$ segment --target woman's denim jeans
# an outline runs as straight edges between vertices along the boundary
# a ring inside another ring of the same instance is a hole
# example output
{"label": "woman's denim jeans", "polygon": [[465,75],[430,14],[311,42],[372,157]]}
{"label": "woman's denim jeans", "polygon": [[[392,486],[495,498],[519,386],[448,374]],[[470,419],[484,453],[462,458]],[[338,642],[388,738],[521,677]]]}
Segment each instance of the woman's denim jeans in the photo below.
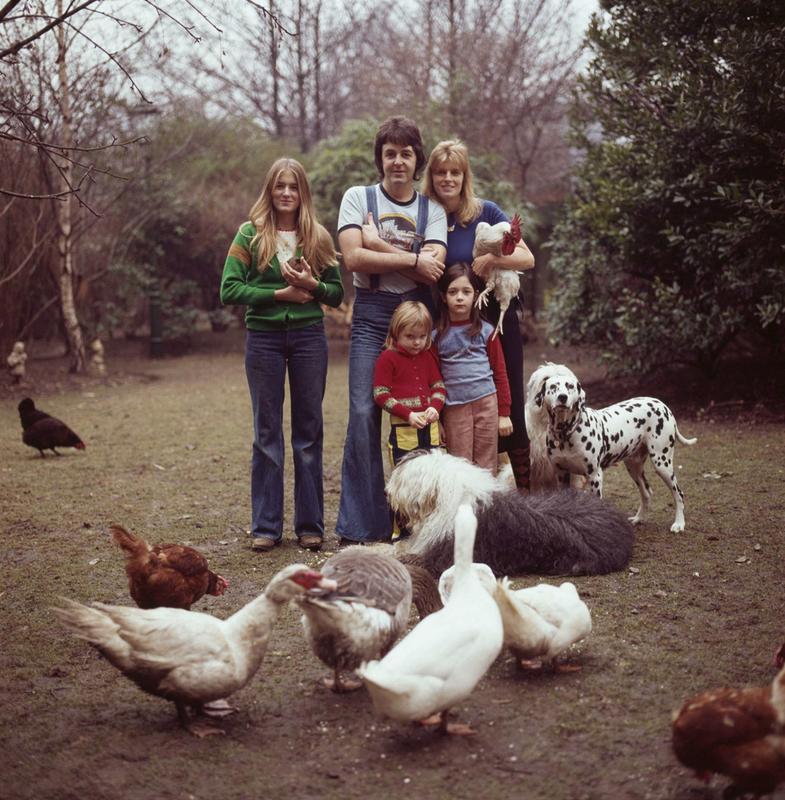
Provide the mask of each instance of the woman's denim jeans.
{"label": "woman's denim jeans", "polygon": [[384,346],[390,319],[396,307],[405,300],[423,299],[418,291],[401,294],[358,289],[354,303],[349,360],[349,417],[343,457],[341,493],[336,532],[340,537],[355,541],[389,540],[392,532],[391,514],[385,498],[381,438],[381,410],[373,400],[373,375],[376,361]]}
{"label": "woman's denim jeans", "polygon": [[324,326],[321,322],[305,328],[281,331],[247,331],[245,364],[252,405],[254,425],[251,474],[252,536],[281,540],[283,525],[284,486],[284,455],[283,410],[286,374],[288,370],[291,399],[291,440],[294,468],[294,531],[298,537],[307,534],[324,536],[322,468],[323,428],[322,403],[325,389],[328,353]]}

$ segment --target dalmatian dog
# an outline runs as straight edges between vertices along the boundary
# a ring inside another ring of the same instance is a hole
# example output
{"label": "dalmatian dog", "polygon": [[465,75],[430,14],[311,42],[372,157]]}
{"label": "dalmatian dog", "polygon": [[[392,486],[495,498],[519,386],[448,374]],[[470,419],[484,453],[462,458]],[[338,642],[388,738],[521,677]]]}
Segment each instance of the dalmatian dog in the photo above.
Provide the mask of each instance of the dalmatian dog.
{"label": "dalmatian dog", "polygon": [[543,405],[539,393],[544,381],[560,374],[575,381],[574,373],[563,365],[545,362],[531,374],[526,388],[525,413],[525,421],[530,444],[530,469],[531,491],[535,493],[555,491],[567,485],[576,490],[586,489],[586,478],[575,474],[571,475],[559,471],[548,457],[547,439],[550,421],[547,410]]}
{"label": "dalmatian dog", "polygon": [[654,469],[672,493],[675,509],[675,519],[670,530],[681,533],[685,527],[683,494],[678,485],[673,463],[676,440],[685,445],[694,445],[697,439],[687,439],[680,432],[672,412],[661,400],[649,397],[632,398],[599,410],[594,410],[586,406],[585,393],[577,377],[562,365],[550,365],[557,368],[542,380],[531,400],[534,407],[544,410],[548,420],[545,442],[547,458],[562,476],[583,475],[588,479],[590,490],[602,497],[603,470],[622,461],[640,491],[640,503],[637,513],[629,520],[636,525],[645,519],[652,493],[644,473],[645,461],[650,457]]}

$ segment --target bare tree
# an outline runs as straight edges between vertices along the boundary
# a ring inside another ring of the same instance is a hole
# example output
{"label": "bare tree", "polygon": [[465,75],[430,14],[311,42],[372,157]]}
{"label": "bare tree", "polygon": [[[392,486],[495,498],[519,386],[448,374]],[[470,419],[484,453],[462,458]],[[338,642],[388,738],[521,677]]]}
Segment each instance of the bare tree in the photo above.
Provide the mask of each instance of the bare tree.
{"label": "bare tree", "polygon": [[[130,52],[144,41],[152,31],[161,25],[172,26],[194,42],[202,42],[204,28],[212,32],[222,32],[213,17],[226,12],[216,0],[177,0],[177,9],[171,3],[164,5],[152,0],[145,0],[122,17],[115,12],[116,6],[106,0],[86,0],[58,5],[54,15],[44,0],[8,0],[0,9],[0,77],[17,63],[31,57],[31,49],[51,32],[69,31],[93,51],[96,63],[109,63],[124,78],[132,95],[145,104],[150,102],[128,65]],[[66,149],[84,155],[133,143],[112,137],[105,141],[66,145],[61,139],[45,140],[36,135],[35,119],[47,116],[44,110],[31,107],[26,84],[6,84],[0,95],[0,139],[15,141],[43,153],[62,157]],[[244,0],[244,4],[267,22],[273,41],[285,32],[275,15],[274,6],[268,9],[253,0]],[[79,195],[83,185],[69,183],[52,197],[63,198],[65,193]],[[43,200],[47,197],[21,192],[16,195],[32,200]],[[8,194],[13,191],[0,184],[0,193]]]}
{"label": "bare tree", "polygon": [[333,133],[353,113],[348,86],[360,71],[357,42],[361,40],[368,17],[376,11],[373,6],[359,9],[347,0],[270,0],[269,10],[273,10],[279,27],[274,31],[265,20],[249,12],[235,14],[234,25],[228,35],[232,52],[245,54],[229,63],[190,58],[186,63],[170,63],[168,73],[176,87],[186,86],[195,97],[208,99],[211,106],[223,113],[252,120],[275,138],[294,141],[303,153],[324,137]]}
{"label": "bare tree", "polygon": [[[222,0],[176,0],[179,7],[150,0],[123,8],[124,17],[118,16],[117,5],[104,0],[58,0],[55,11],[45,0],[7,0],[0,8],[0,156],[13,156],[25,169],[3,169],[0,179],[0,195],[8,199],[0,208],[2,232],[15,231],[14,246],[0,255],[0,280],[4,297],[20,298],[22,290],[36,280],[35,306],[16,302],[11,331],[0,326],[0,338],[20,336],[46,309],[59,308],[74,372],[85,369],[84,343],[78,305],[78,288],[87,277],[79,265],[75,243],[87,227],[85,213],[96,219],[111,201],[113,191],[101,191],[98,204],[90,199],[103,178],[128,179],[121,166],[126,149],[145,140],[134,133],[125,110],[151,103],[132,68],[152,33],[160,28],[174,29],[194,42],[200,42],[204,31],[221,33],[217,20],[224,11]],[[252,0],[244,1],[279,34],[281,30],[272,12]],[[55,279],[52,288],[41,278],[48,273]],[[55,294],[46,298],[43,290],[55,288]]]}
{"label": "bare tree", "polygon": [[401,21],[391,27],[389,17],[373,18],[363,33],[366,59],[375,61],[373,73],[387,77],[353,80],[351,92],[357,98],[352,108],[380,115],[406,110],[413,115],[422,115],[441,135],[462,137],[472,149],[497,153],[505,173],[520,191],[534,196],[557,180],[562,182],[567,165],[567,146],[564,140],[566,109],[580,51],[570,24],[570,0],[415,0],[410,13],[396,16]]}
{"label": "bare tree", "polygon": [[[56,26],[58,90],[56,97],[59,107],[61,126],[62,155],[57,159],[60,183],[59,201],[56,205],[58,232],[57,241],[58,259],[57,266],[61,311],[71,359],[71,372],[83,372],[86,366],[85,346],[74,300],[74,282],[72,205],[73,163],[71,155],[73,147],[73,123],[71,111],[71,101],[67,60],[69,43],[65,25]],[[63,0],[57,0],[58,18],[63,16]]]}

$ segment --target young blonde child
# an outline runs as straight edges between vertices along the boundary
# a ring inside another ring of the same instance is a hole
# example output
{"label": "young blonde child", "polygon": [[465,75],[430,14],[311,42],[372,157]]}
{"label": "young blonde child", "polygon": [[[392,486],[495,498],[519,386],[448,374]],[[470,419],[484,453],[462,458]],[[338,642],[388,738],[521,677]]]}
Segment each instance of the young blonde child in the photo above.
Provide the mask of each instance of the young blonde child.
{"label": "young blonde child", "polygon": [[438,422],[446,397],[444,383],[435,354],[431,347],[432,317],[423,302],[405,301],[398,306],[392,316],[384,349],[376,361],[373,384],[374,403],[392,415],[389,447],[393,464],[397,464],[406,453],[419,449],[431,449],[440,445]]}
{"label": "young blonde child", "polygon": [[481,319],[476,304],[479,286],[469,263],[459,262],[447,268],[438,283],[440,307],[440,318],[433,336],[447,392],[446,404],[442,414],[447,450],[453,455],[462,457],[496,474],[497,466],[498,437],[512,433],[512,424],[509,416],[511,401],[509,384],[500,339],[492,338],[493,326]]}

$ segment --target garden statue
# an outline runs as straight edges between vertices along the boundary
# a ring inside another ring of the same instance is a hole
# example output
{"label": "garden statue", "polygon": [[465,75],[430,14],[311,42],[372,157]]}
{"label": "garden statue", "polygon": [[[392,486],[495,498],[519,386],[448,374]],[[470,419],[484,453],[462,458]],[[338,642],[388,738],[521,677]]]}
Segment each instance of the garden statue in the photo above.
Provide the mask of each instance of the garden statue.
{"label": "garden statue", "polygon": [[25,344],[21,341],[16,341],[11,352],[7,358],[7,362],[12,384],[15,385],[21,384],[25,375],[25,363],[27,359],[27,355],[25,351]]}
{"label": "garden statue", "polygon": [[106,373],[106,369],[104,359],[104,348],[100,339],[96,338],[91,342],[90,347],[92,353],[90,359],[90,370],[95,374],[99,376],[104,376]]}

